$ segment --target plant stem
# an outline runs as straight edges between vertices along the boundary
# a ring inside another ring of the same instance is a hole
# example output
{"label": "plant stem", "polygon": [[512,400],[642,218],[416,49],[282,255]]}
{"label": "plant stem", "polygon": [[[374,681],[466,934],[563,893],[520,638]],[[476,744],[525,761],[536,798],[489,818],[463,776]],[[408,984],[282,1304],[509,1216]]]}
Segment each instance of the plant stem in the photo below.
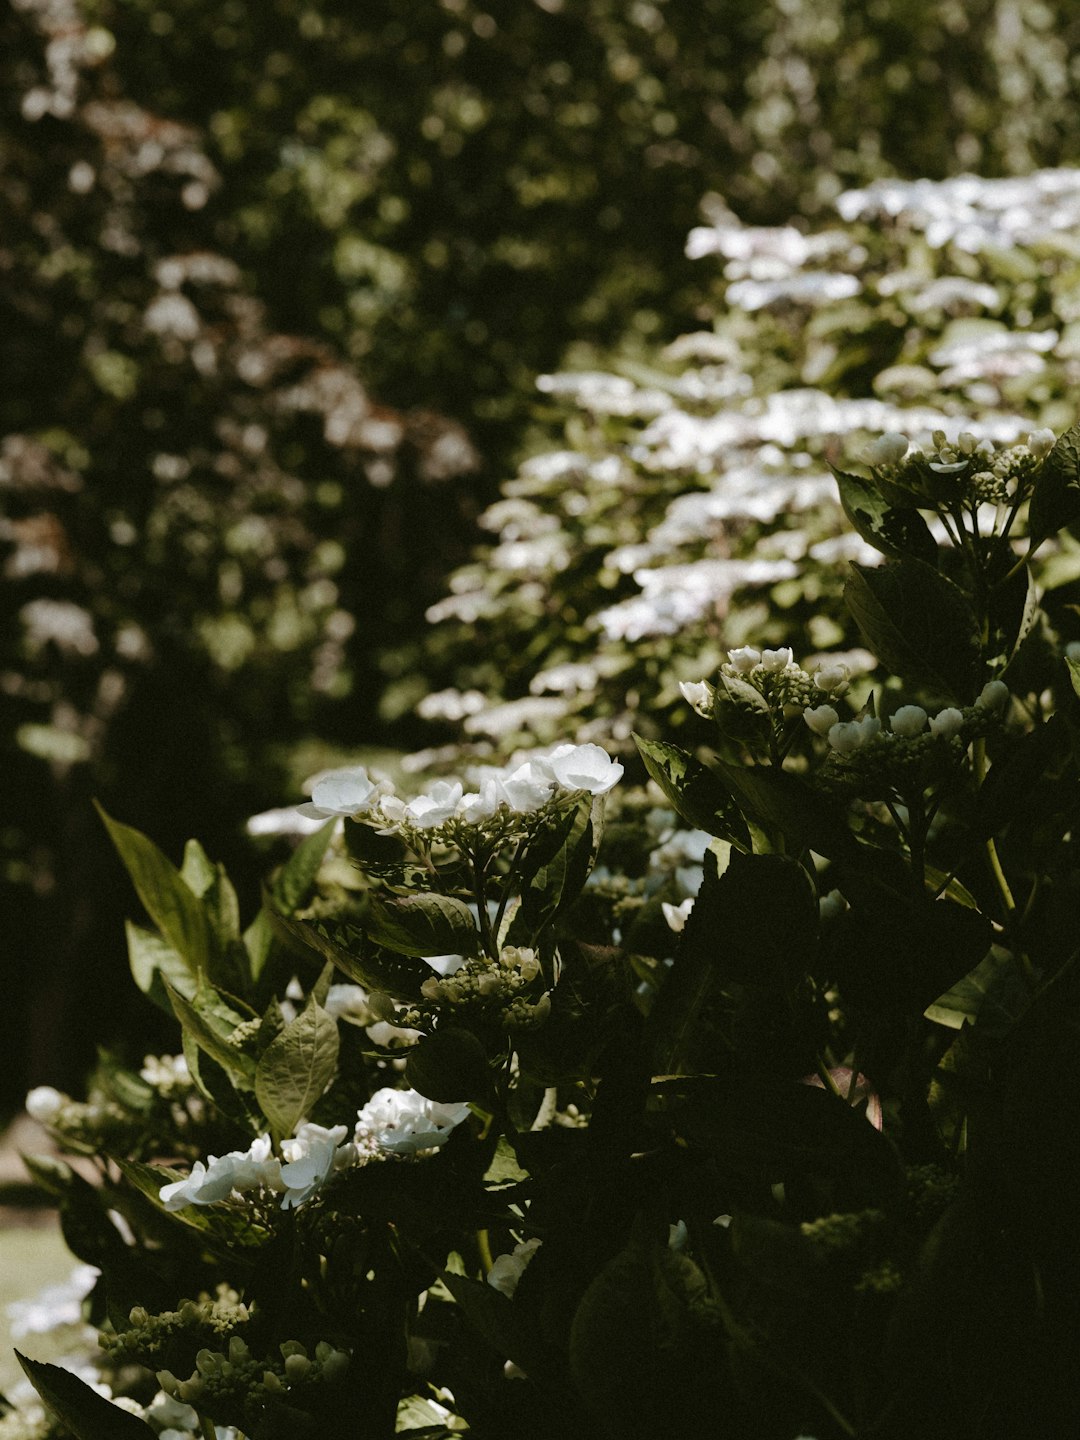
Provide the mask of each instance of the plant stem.
{"label": "plant stem", "polygon": [[216,1426],[212,1420],[202,1412],[196,1411],[202,1440],[217,1440]]}

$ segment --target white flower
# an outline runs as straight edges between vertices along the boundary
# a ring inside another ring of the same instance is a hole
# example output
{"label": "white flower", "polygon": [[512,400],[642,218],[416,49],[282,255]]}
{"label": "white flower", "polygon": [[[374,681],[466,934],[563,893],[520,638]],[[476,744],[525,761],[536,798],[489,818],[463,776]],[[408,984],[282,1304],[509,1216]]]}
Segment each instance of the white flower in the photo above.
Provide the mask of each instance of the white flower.
{"label": "white flower", "polygon": [[34,1120],[43,1125],[50,1125],[68,1102],[68,1098],[52,1086],[38,1086],[29,1091],[25,1104],[27,1112]]}
{"label": "white flower", "polygon": [[623,775],[623,766],[612,758],[597,744],[571,745],[558,746],[548,757],[546,763],[557,784],[568,790],[582,790],[599,797],[611,790]]}
{"label": "white flower", "polygon": [[964,720],[962,712],[954,707],[947,707],[929,719],[929,728],[932,735],[949,738],[958,733],[962,727]]}
{"label": "white flower", "polygon": [[373,1146],[381,1150],[400,1155],[412,1155],[421,1150],[440,1147],[448,1140],[453,1129],[467,1119],[470,1112],[467,1104],[444,1104],[431,1101],[414,1091],[383,1088],[378,1091],[358,1113],[355,1135],[357,1144]]}
{"label": "white flower", "polygon": [[1048,454],[1055,444],[1056,438],[1053,431],[1049,429],[1041,429],[1028,434],[1028,447],[1036,459],[1043,459]]}
{"label": "white flower", "polygon": [[240,1193],[261,1188],[281,1190],[280,1162],[272,1156],[270,1136],[264,1135],[257,1138],[246,1152],[232,1152],[220,1157],[210,1156],[208,1163],[196,1161],[189,1176],[183,1180],[165,1185],[159,1192],[159,1199],[167,1210],[174,1211],[190,1204],[211,1204],[228,1198],[234,1191]]}
{"label": "white flower", "polygon": [[551,799],[555,784],[553,775],[544,763],[534,759],[522,763],[503,780],[502,789],[510,806],[516,813],[528,813],[541,808]]}
{"label": "white flower", "polygon": [[746,674],[753,670],[755,666],[762,662],[761,652],[752,647],[741,647],[728,651],[728,662],[735,671],[740,674]]}
{"label": "white flower", "polygon": [[533,1238],[515,1246],[513,1253],[498,1255],[487,1275],[487,1283],[508,1297],[512,1297],[525,1270],[542,1242],[539,1238]]}
{"label": "white flower", "polygon": [[459,803],[463,796],[463,788],[460,782],[437,781],[433,784],[429,793],[417,797],[405,806],[405,818],[419,829],[429,829],[437,827],[455,815]]}
{"label": "white flower", "polygon": [[842,662],[833,662],[814,672],[813,680],[818,689],[826,692],[830,692],[845,684],[848,679],[849,673],[848,666]]}
{"label": "white flower", "polygon": [[907,453],[909,446],[908,438],[897,432],[886,432],[871,443],[866,452],[870,465],[895,465],[900,463]]}
{"label": "white flower", "polygon": [[832,728],[839,723],[839,715],[836,709],[830,705],[825,704],[820,706],[806,709],[803,713],[803,719],[808,726],[815,734],[823,736],[828,734]]}
{"label": "white flower", "polygon": [[839,723],[831,727],[828,733],[828,740],[833,749],[843,756],[849,756],[872,740],[880,732],[880,722],[876,717],[867,715],[861,720]]}
{"label": "white flower", "polygon": [[280,1166],[280,1178],[285,1190],[281,1209],[295,1208],[311,1197],[334,1171],[356,1161],[356,1152],[354,1144],[342,1144],[348,1132],[347,1125],[338,1125],[330,1129],[305,1121],[297,1128],[294,1137],[282,1141],[281,1148],[285,1163]]}
{"label": "white flower", "polygon": [[893,732],[900,737],[908,738],[919,735],[927,725],[927,713],[922,707],[915,705],[906,705],[898,708],[890,718],[890,725]]}
{"label": "white flower", "polygon": [[456,815],[468,824],[476,824],[493,816],[505,801],[500,785],[494,777],[488,776],[480,781],[479,791],[464,794],[458,803]]}
{"label": "white flower", "polygon": [[668,902],[662,902],[662,911],[666,922],[671,930],[678,935],[683,931],[694,904],[694,898],[691,897],[683,900],[679,905],[673,905]]}
{"label": "white flower", "polygon": [[1067,643],[1064,652],[1067,659],[1080,660],[1080,641],[1074,640]]}
{"label": "white flower", "polygon": [[444,977],[451,975],[461,968],[464,963],[464,956],[456,954],[447,954],[435,956],[425,957],[425,963]]}
{"label": "white flower", "polygon": [[679,689],[684,699],[700,714],[707,717],[711,715],[712,705],[711,689],[707,682],[703,680],[696,682],[680,682]]}
{"label": "white flower", "polygon": [[341,816],[351,817],[372,809],[386,792],[387,783],[373,781],[363,765],[333,770],[321,776],[312,786],[312,800],[295,808],[307,818],[325,819]]}
{"label": "white flower", "polygon": [[971,432],[963,431],[959,433],[957,440],[957,449],[964,455],[971,455],[976,452],[978,444],[978,438]]}
{"label": "white flower", "polygon": [[364,1022],[370,1017],[371,1011],[367,992],[360,986],[350,983],[342,983],[329,986],[323,1007],[332,1018],[352,1018]]}
{"label": "white flower", "polygon": [[824,922],[835,920],[849,908],[848,903],[838,888],[834,889],[819,898],[819,918]]}
{"label": "white flower", "polygon": [[762,667],[768,672],[779,672],[793,664],[793,651],[788,646],[777,649],[766,649],[762,652],[761,661]]}
{"label": "white flower", "polygon": [[1001,680],[990,680],[982,689],[975,703],[978,708],[999,712],[1003,712],[1009,702],[1010,694],[1007,686]]}

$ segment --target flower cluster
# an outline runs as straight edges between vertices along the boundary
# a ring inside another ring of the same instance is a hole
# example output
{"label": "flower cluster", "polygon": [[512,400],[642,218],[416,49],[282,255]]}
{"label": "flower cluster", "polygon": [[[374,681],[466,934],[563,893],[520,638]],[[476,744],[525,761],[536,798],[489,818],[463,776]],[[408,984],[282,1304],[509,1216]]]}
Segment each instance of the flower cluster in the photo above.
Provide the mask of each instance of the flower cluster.
{"label": "flower cluster", "polygon": [[456,828],[479,826],[491,821],[515,822],[582,792],[600,797],[610,791],[622,776],[623,767],[596,744],[564,744],[548,752],[536,752],[509,768],[486,767],[477,774],[477,789],[468,791],[460,780],[438,780],[426,792],[407,801],[394,794],[389,781],[373,779],[362,765],[328,772],[314,783],[311,802],[296,808],[305,817],[323,819],[343,816],[373,825],[382,830],[428,835],[441,830],[450,835]]}
{"label": "flower cluster", "polygon": [[889,729],[884,729],[878,717],[868,713],[854,720],[842,720],[834,706],[826,704],[805,710],[803,720],[815,734],[826,737],[834,755],[846,759],[876,742],[893,742],[924,738],[949,740],[957,736],[968,740],[985,730],[987,719],[1004,713],[1009,701],[1009,690],[1003,682],[994,679],[984,686],[974,705],[966,708],[946,707],[931,716],[921,705],[909,704],[899,707],[889,718]]}
{"label": "flower cluster", "polygon": [[436,1006],[468,1007],[493,1015],[508,1029],[530,1028],[540,1024],[549,1015],[551,1003],[548,991],[531,1001],[523,992],[542,972],[534,949],[514,946],[503,946],[497,964],[485,958],[465,960],[451,973],[442,978],[430,977],[421,987],[424,998]]}
{"label": "flower cluster", "polygon": [[281,1141],[280,1157],[273,1154],[269,1135],[258,1136],[247,1150],[196,1161],[188,1177],[162,1186],[158,1197],[165,1209],[175,1211],[189,1205],[205,1205],[253,1194],[281,1196],[281,1210],[296,1208],[311,1198],[338,1172],[383,1154],[410,1155],[444,1145],[455,1127],[469,1117],[468,1105],[439,1105],[413,1092],[386,1088],[378,1091],[358,1113],[351,1140],[347,1139],[348,1127],[342,1124],[328,1128],[309,1122],[300,1123],[294,1135]]}
{"label": "flower cluster", "polygon": [[896,432],[885,432],[867,448],[865,455],[886,495],[894,486],[908,503],[942,502],[971,505],[1005,505],[1025,499],[1035,471],[1051,452],[1056,437],[1049,428],[1030,432],[1025,443],[997,450],[987,437],[981,439],[969,431],[962,431],[952,443],[942,429],[932,431],[930,450],[910,445],[906,437]]}
{"label": "flower cluster", "polygon": [[340,1377],[350,1365],[350,1355],[322,1340],[316,1345],[314,1356],[310,1356],[306,1347],[298,1340],[284,1341],[279,1347],[281,1357],[254,1357],[242,1336],[231,1335],[226,1353],[203,1347],[196,1356],[195,1369],[189,1377],[181,1380],[168,1370],[158,1371],[157,1380],[165,1394],[185,1404],[203,1406],[217,1399],[237,1400],[247,1410],[263,1409],[268,1397],[284,1397],[297,1387],[322,1382],[332,1382]]}
{"label": "flower cluster", "polygon": [[140,1363],[159,1363],[172,1342],[180,1337],[191,1343],[218,1344],[231,1338],[234,1332],[249,1322],[250,1312],[235,1290],[221,1283],[213,1297],[204,1292],[195,1299],[182,1298],[176,1310],[151,1314],[142,1306],[132,1307],[129,1316],[130,1330],[103,1331],[99,1340],[105,1351],[118,1365],[142,1358]]}

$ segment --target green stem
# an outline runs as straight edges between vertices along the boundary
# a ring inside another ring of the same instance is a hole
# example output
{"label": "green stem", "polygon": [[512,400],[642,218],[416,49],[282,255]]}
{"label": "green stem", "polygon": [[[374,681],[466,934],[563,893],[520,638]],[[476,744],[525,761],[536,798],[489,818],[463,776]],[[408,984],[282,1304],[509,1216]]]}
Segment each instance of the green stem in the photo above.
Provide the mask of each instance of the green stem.
{"label": "green stem", "polygon": [[196,1411],[198,1421],[202,1440],[217,1440],[217,1434],[214,1422],[206,1415],[202,1412]]}

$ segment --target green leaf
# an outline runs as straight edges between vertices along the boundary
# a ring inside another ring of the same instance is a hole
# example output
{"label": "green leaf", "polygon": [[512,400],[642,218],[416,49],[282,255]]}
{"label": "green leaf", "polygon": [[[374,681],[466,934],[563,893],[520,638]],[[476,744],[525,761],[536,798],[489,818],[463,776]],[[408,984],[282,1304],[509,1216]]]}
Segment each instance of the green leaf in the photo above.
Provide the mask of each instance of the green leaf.
{"label": "green leaf", "polygon": [[647,771],[684,820],[692,826],[724,839],[744,850],[749,848],[749,837],[745,823],[730,793],[712,771],[685,751],[665,742],[647,740],[635,733],[634,739]]}
{"label": "green leaf", "polygon": [[48,1407],[78,1440],[154,1440],[155,1432],[144,1421],[113,1404],[72,1373],[58,1366],[31,1359],[16,1351],[16,1356],[34,1388]]}
{"label": "green leaf", "polygon": [[893,505],[888,502],[874,483],[830,466],[838,485],[842,507],[851,523],[863,539],[886,556],[898,559],[909,556],[936,566],[937,545],[924,519],[914,507]]}
{"label": "green leaf", "polygon": [[717,761],[717,768],[742,806],[748,820],[767,833],[782,835],[793,850],[811,849],[824,856],[835,859],[853,853],[856,844],[843,814],[830,797],[813,788],[805,778],[772,766],[758,765],[733,765]]}
{"label": "green leaf", "polygon": [[875,568],[853,565],[845,590],[845,600],[868,646],[886,668],[903,679],[928,686],[935,694],[957,700],[961,704],[971,703],[976,692],[981,660],[978,621],[971,603],[960,588],[928,564],[916,559],[906,559]]}
{"label": "green leaf", "polygon": [[182,878],[194,894],[201,899],[209,889],[217,877],[217,868],[209,858],[198,839],[192,838],[186,842],[180,873]]}
{"label": "green leaf", "polygon": [[275,932],[300,953],[331,961],[351,979],[372,992],[382,992],[402,1001],[417,1001],[422,998],[421,987],[424,981],[435,974],[432,968],[416,958],[393,953],[374,945],[361,928],[346,922],[303,921],[270,911]]}
{"label": "green leaf", "polygon": [[182,956],[158,934],[128,921],[125,925],[130,969],[136,984],[141,991],[172,1013],[163,985],[164,980],[188,999],[196,992],[197,978]]}
{"label": "green leaf", "polygon": [[[269,892],[273,906],[280,914],[291,915],[308,897],[334,832],[336,821],[332,820],[302,840],[274,877]],[[257,981],[263,972],[274,942],[273,924],[265,900],[258,914],[244,932],[242,939],[248,955],[252,978]]]}
{"label": "green leaf", "polygon": [[512,943],[537,945],[542,930],[553,921],[557,914],[578,897],[591,871],[602,830],[603,802],[584,795],[579,802],[551,826],[543,829],[532,839],[519,863],[522,886],[518,911],[509,933]]}
{"label": "green leaf", "polygon": [[1080,698],[1080,660],[1070,657],[1066,657],[1066,663],[1068,668],[1070,680],[1075,694]]}
{"label": "green leaf", "polygon": [[480,950],[481,938],[471,911],[465,901],[430,892],[383,901],[372,899],[364,927],[373,941],[400,954],[420,958],[445,954],[459,954],[470,958]]}
{"label": "green leaf", "polygon": [[140,899],[148,914],[170,945],[187,963],[193,973],[205,974],[216,953],[216,946],[206,908],[185,882],[180,873],[153,843],[139,831],[114,820],[98,805],[98,810],[133,882]]}
{"label": "green leaf", "polygon": [[269,1045],[259,1060],[255,1076],[256,1099],[275,1133],[291,1136],[298,1124],[308,1116],[337,1073],[339,1042],[337,1023],[312,998],[298,1017],[288,1025]]}
{"label": "green leaf", "polygon": [[440,1277],[470,1323],[497,1353],[506,1357],[525,1370],[533,1380],[542,1379],[551,1368],[551,1358],[535,1318],[511,1299],[486,1283],[444,1270]]}
{"label": "green leaf", "polygon": [[438,1103],[455,1103],[486,1098],[491,1090],[486,1051],[480,1041],[472,1032],[459,1027],[440,1027],[434,1034],[422,1038],[408,1053],[405,1072],[409,1085],[425,1097]]}
{"label": "green leaf", "polygon": [[1080,518],[1080,425],[1071,428],[1060,436],[1038,470],[1029,507],[1028,529],[1034,546]]}
{"label": "green leaf", "polygon": [[191,1002],[166,982],[166,987],[174,1012],[186,1035],[222,1067],[234,1085],[245,1090],[254,1090],[255,1062],[230,1040],[231,1033],[247,1018],[236,1013],[208,986],[201,986]]}
{"label": "green leaf", "polygon": [[1032,1005],[1032,995],[1016,956],[994,945],[976,967],[925,1009],[925,1018],[958,1031],[966,1024],[976,1024],[981,1034],[993,1037],[1004,1036],[1012,1030]]}

